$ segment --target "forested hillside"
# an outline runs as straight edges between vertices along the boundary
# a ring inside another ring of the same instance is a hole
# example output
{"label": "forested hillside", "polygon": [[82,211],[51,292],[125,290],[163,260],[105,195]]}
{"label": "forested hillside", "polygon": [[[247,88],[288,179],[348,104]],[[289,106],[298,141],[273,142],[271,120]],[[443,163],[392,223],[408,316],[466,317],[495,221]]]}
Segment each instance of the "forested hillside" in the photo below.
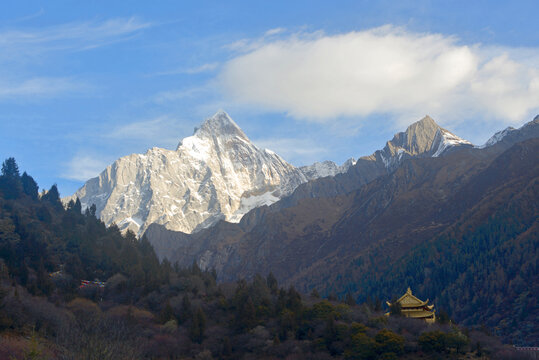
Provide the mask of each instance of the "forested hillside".
{"label": "forested hillside", "polygon": [[534,345],[539,337],[537,325],[539,288],[539,185],[538,140],[529,140],[514,146],[503,154],[467,185],[455,202],[465,202],[480,194],[484,194],[479,202],[460,216],[458,221],[433,239],[420,244],[395,263],[384,263],[382,259],[387,258],[387,246],[375,249],[367,256],[362,256],[350,263],[346,275],[335,281],[341,284],[354,279],[354,293],[362,295],[382,296],[404,286],[411,286],[423,294],[430,294],[437,306],[445,309],[458,321],[471,326],[487,326],[513,344]]}
{"label": "forested hillside", "polygon": [[396,310],[393,317],[385,317],[379,303],[358,305],[349,294],[340,302],[335,298],[321,299],[315,290],[308,296],[299,294],[293,287],[280,289],[274,275],[255,276],[251,282],[216,283],[217,274],[211,270],[203,271],[196,265],[182,269],[165,261],[160,264],[151,246],[143,237],[139,242],[131,232],[123,236],[115,226],[107,228],[96,218],[93,207],[82,213],[79,201],[71,202],[64,210],[56,186],[40,195],[35,181],[27,174],[20,175],[15,160],[10,158],[3,163],[0,179],[0,358],[4,359],[216,359],[324,359],[335,358],[358,359],[384,359],[428,357],[445,358],[462,358],[469,355],[497,358],[518,358],[519,354],[496,339],[483,333],[447,324],[447,317],[440,316],[441,323],[430,326],[421,321],[401,318]]}
{"label": "forested hillside", "polygon": [[202,267],[216,267],[221,278],[229,280],[237,276],[253,277],[256,272],[273,272],[280,281],[307,293],[315,287],[324,295],[334,293],[343,297],[348,291],[361,302],[370,297],[386,300],[403,293],[409,285],[423,297],[431,299],[458,321],[475,326],[485,326],[512,344],[535,345],[537,337],[538,254],[539,182],[539,138],[535,135],[539,125],[538,118],[524,127],[526,134],[515,134],[516,143],[502,142],[488,148],[459,149],[439,158],[409,159],[392,173],[374,180],[354,191],[334,197],[303,199],[293,206],[265,214],[262,220],[249,228],[223,222],[212,228],[190,235],[172,232],[157,226],[150,227],[147,235],[151,242],[171,249],[166,256],[185,265],[196,259]]}

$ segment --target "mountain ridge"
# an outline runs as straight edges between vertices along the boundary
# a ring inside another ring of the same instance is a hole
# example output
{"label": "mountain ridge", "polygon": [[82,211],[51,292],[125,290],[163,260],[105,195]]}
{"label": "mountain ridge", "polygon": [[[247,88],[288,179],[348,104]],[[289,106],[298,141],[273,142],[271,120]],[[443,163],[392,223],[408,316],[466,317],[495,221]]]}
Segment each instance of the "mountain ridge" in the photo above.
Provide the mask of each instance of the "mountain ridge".
{"label": "mountain ridge", "polygon": [[[354,190],[353,194],[357,194],[357,199],[351,198],[352,191],[346,194],[339,194],[333,197],[306,197],[298,200],[295,204],[268,212],[268,207],[261,209],[256,209],[250,212],[265,211],[264,221],[259,221],[247,226],[244,222],[250,219],[249,213],[238,225],[233,224],[219,223],[215,229],[211,230],[212,235],[200,234],[191,239],[185,234],[177,234],[184,239],[180,241],[198,249],[197,236],[209,238],[219,235],[219,229],[227,229],[219,237],[243,235],[252,232],[266,236],[272,227],[267,221],[275,221],[276,217],[280,218],[292,226],[295,216],[291,215],[278,215],[279,212],[286,212],[295,207],[308,208],[313,215],[321,206],[315,204],[327,202],[339,203],[339,207],[345,206],[343,201],[350,204],[357,200],[364,206],[354,211],[364,216],[368,216],[382,210],[394,201],[396,196],[407,190],[408,183],[415,181],[420,171],[419,164],[429,170],[424,176],[430,176],[427,184],[435,181],[438,185],[432,187],[426,192],[415,194],[418,199],[428,196],[434,196],[444,201],[455,194],[454,187],[465,183],[472,175],[488,165],[491,160],[506,150],[505,143],[495,144],[492,149],[479,149],[467,146],[451,153],[448,159],[428,158],[419,158],[405,162],[405,166],[398,169],[393,178],[391,173],[376,179]],[[313,227],[306,228],[307,233],[314,229],[323,230],[328,218],[333,217],[333,224],[345,222],[349,218],[354,216],[354,212],[335,212],[334,208],[332,212],[324,211],[319,216],[320,222]],[[150,240],[162,237],[158,226],[149,227],[148,236]],[[455,209],[435,216],[440,219],[433,224],[440,223],[432,227],[444,226],[443,216],[455,212]],[[378,186],[386,191],[378,193],[383,197],[368,195],[372,188]],[[465,204],[475,198],[475,194],[471,197],[468,196],[454,202]],[[184,258],[191,258],[196,254],[184,252]],[[406,218],[410,212],[406,209],[400,216]],[[377,231],[388,231],[381,223]],[[527,135],[532,138],[536,138],[535,130]],[[155,250],[162,256],[157,245]],[[388,179],[395,179],[390,182],[384,183]],[[402,225],[411,222],[406,220]],[[371,218],[367,223],[373,223]],[[320,182],[328,179],[319,179]],[[432,209],[431,213],[437,213]]]}
{"label": "mountain ridge", "polygon": [[[196,128],[193,135],[180,141],[175,151],[153,147],[144,154],[133,154],[120,158],[110,165],[96,178],[91,179],[71,197],[65,198],[65,202],[78,197],[84,209],[95,203],[97,215],[108,225],[115,223],[122,231],[131,230],[141,236],[151,223],[163,224],[172,230],[192,233],[214,225],[219,221],[239,222],[254,209],[276,205],[270,211],[294,204],[299,198],[329,196],[348,192],[378,177],[394,170],[405,160],[412,157],[439,156],[454,148],[471,144],[439,126],[429,115],[411,125],[404,132],[398,133],[380,150],[356,160],[352,158],[340,165],[327,161],[297,168],[288,163],[273,151],[258,148],[224,110],[220,110]],[[257,222],[259,212],[249,215],[243,223],[252,225]]]}
{"label": "mountain ridge", "polygon": [[[258,148],[229,116],[222,110],[206,120],[195,130],[193,135],[182,139],[175,150],[152,148],[143,154],[133,154],[119,158],[105,169],[98,177],[89,180],[72,196],[63,199],[65,203],[78,197],[84,209],[96,204],[96,214],[108,225],[115,223],[122,231],[131,230],[140,236],[152,222],[163,224],[172,229],[190,233],[211,226],[221,219],[237,222],[252,208],[273,203],[292,192],[299,184],[318,177],[317,168],[303,169],[294,167],[272,151]],[[323,176],[346,170],[346,167],[326,167]]]}

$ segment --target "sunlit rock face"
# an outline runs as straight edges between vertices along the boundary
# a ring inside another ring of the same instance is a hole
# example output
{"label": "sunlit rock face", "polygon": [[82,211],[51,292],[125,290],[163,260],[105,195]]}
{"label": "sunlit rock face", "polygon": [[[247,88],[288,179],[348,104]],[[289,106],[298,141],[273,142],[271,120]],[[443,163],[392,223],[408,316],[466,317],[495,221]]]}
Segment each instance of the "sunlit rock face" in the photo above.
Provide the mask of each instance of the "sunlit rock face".
{"label": "sunlit rock face", "polygon": [[[405,132],[399,133],[382,149],[367,157],[363,157],[357,162],[352,158],[340,166],[330,161],[319,162],[298,168],[294,167],[272,151],[256,147],[226,112],[220,111],[203,122],[193,135],[182,140],[176,150],[157,148],[150,149],[144,154],[132,154],[119,159],[105,169],[98,177],[88,180],[85,185],[65,201],[79,197],[84,208],[96,204],[96,215],[108,225],[115,223],[122,231],[129,229],[141,236],[151,223],[164,225],[167,229],[187,233],[192,233],[211,226],[220,220],[239,222],[244,215],[254,208],[272,204],[289,195],[302,183],[322,178],[328,178],[350,171],[357,172],[368,181],[387,171],[392,171],[408,158],[418,156],[438,156],[456,146],[471,144],[439,126],[428,116],[410,126]],[[319,196],[328,196],[322,191]]]}
{"label": "sunlit rock face", "polygon": [[150,223],[164,224],[167,229],[191,233],[210,226],[222,219],[237,223],[245,213],[256,207],[271,204],[292,192],[298,185],[311,179],[344,171],[349,166],[330,165],[306,168],[304,172],[288,163],[272,151],[256,147],[230,117],[222,110],[210,118],[206,119],[193,135],[182,140],[175,151],[159,148],[151,148],[144,154],[132,154],[119,159],[105,169],[98,177],[91,179],[69,199],[76,197],[80,199],[84,208],[96,204],[96,214],[108,225],[115,223],[122,230],[129,229],[141,235]]}

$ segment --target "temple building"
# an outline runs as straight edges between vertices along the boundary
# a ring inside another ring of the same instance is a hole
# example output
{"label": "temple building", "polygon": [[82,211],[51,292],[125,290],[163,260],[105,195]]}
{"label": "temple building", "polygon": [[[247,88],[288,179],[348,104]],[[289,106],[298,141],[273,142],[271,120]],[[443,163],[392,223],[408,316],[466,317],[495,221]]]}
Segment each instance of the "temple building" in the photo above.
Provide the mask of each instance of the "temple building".
{"label": "temple building", "polygon": [[[429,300],[423,301],[414,296],[410,288],[408,288],[407,292],[395,302],[400,305],[402,315],[406,317],[422,319],[429,323],[435,323],[435,314],[434,305],[428,305]],[[386,302],[389,307],[393,306],[393,304],[386,301]],[[389,316],[390,314],[389,312],[384,315]]]}

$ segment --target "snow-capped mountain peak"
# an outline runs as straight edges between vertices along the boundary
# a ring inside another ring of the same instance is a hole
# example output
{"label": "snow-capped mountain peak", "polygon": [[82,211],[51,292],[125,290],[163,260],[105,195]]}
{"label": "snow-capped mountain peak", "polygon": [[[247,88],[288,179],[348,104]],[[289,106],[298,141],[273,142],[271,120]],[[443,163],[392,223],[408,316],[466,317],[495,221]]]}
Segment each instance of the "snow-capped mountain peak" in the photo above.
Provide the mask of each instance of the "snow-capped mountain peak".
{"label": "snow-capped mountain peak", "polygon": [[451,148],[459,146],[473,146],[470,142],[459,137],[447,130],[439,126],[430,116],[426,115],[424,118],[412,124],[403,132],[395,134],[392,140],[388,141],[383,149],[375,152],[372,156],[382,162],[387,170],[391,171],[398,167],[405,159],[412,157],[437,157],[441,155]]}
{"label": "snow-capped mountain peak", "polygon": [[[192,143],[196,143],[196,140],[205,140],[217,138],[222,139],[230,139],[237,138],[246,142],[250,142],[249,139],[241,129],[230,117],[225,111],[221,110],[214,115],[206,119],[200,126],[195,128],[194,133],[191,137],[188,137],[181,140],[178,145],[177,150],[188,140]],[[197,139],[192,139],[194,137]]]}
{"label": "snow-capped mountain peak", "polygon": [[151,223],[163,224],[170,229],[189,233],[210,226],[219,220],[239,221],[243,215],[254,207],[270,204],[289,194],[300,184],[308,180],[303,173],[273,152],[259,149],[255,146],[225,111],[219,111],[213,116],[205,120],[193,135],[183,139],[175,151],[153,147],[144,154],[134,154],[120,158],[104,170],[97,178],[91,179],[75,194],[86,207],[96,204],[98,216],[108,225],[115,223],[123,230],[130,229],[141,235]]}
{"label": "snow-capped mountain peak", "polygon": [[322,177],[333,176],[338,174],[347,172],[350,167],[356,164],[356,160],[354,158],[350,158],[341,165],[340,166],[335,163],[331,161],[316,162],[311,165],[303,166],[299,168],[309,181],[315,179]]}
{"label": "snow-capped mountain peak", "polygon": [[225,111],[221,110],[211,117],[206,119],[202,124],[195,132],[194,136],[205,137],[215,137],[213,136],[222,137],[232,137],[236,136],[247,141],[249,141],[248,137],[245,134],[241,129],[232,119]]}
{"label": "snow-capped mountain peak", "polygon": [[[327,161],[299,168],[294,167],[272,151],[257,148],[225,111],[219,111],[196,128],[194,134],[182,140],[175,151],[158,148],[149,149],[145,154],[133,154],[120,158],[110,165],[97,177],[89,180],[71,197],[63,200],[68,201],[78,196],[84,208],[96,204],[96,214],[108,225],[116,223],[122,231],[129,229],[140,235],[153,223],[165,225],[168,229],[190,233],[212,225],[222,219],[237,223],[247,212],[256,207],[269,205],[290,194],[302,183],[326,176],[334,176],[356,166],[356,160],[351,159],[340,165]],[[470,144],[437,125],[430,117],[426,116],[395,136],[385,147],[366,158],[379,162],[379,166],[391,172],[406,158],[417,156],[438,156],[451,147]]]}
{"label": "snow-capped mountain peak", "polygon": [[516,137],[526,138],[527,134],[536,134],[539,132],[538,128],[539,122],[539,115],[536,115],[533,120],[523,125],[517,129],[510,126],[503,130],[497,132],[491,137],[482,145],[477,146],[477,148],[486,148],[494,145],[501,142],[506,142],[511,143],[511,138]]}
{"label": "snow-capped mountain peak", "polygon": [[497,132],[485,142],[486,143],[477,147],[480,148],[484,148],[489,147],[499,142],[500,141],[510,133],[517,130],[513,127],[509,126],[503,130]]}

